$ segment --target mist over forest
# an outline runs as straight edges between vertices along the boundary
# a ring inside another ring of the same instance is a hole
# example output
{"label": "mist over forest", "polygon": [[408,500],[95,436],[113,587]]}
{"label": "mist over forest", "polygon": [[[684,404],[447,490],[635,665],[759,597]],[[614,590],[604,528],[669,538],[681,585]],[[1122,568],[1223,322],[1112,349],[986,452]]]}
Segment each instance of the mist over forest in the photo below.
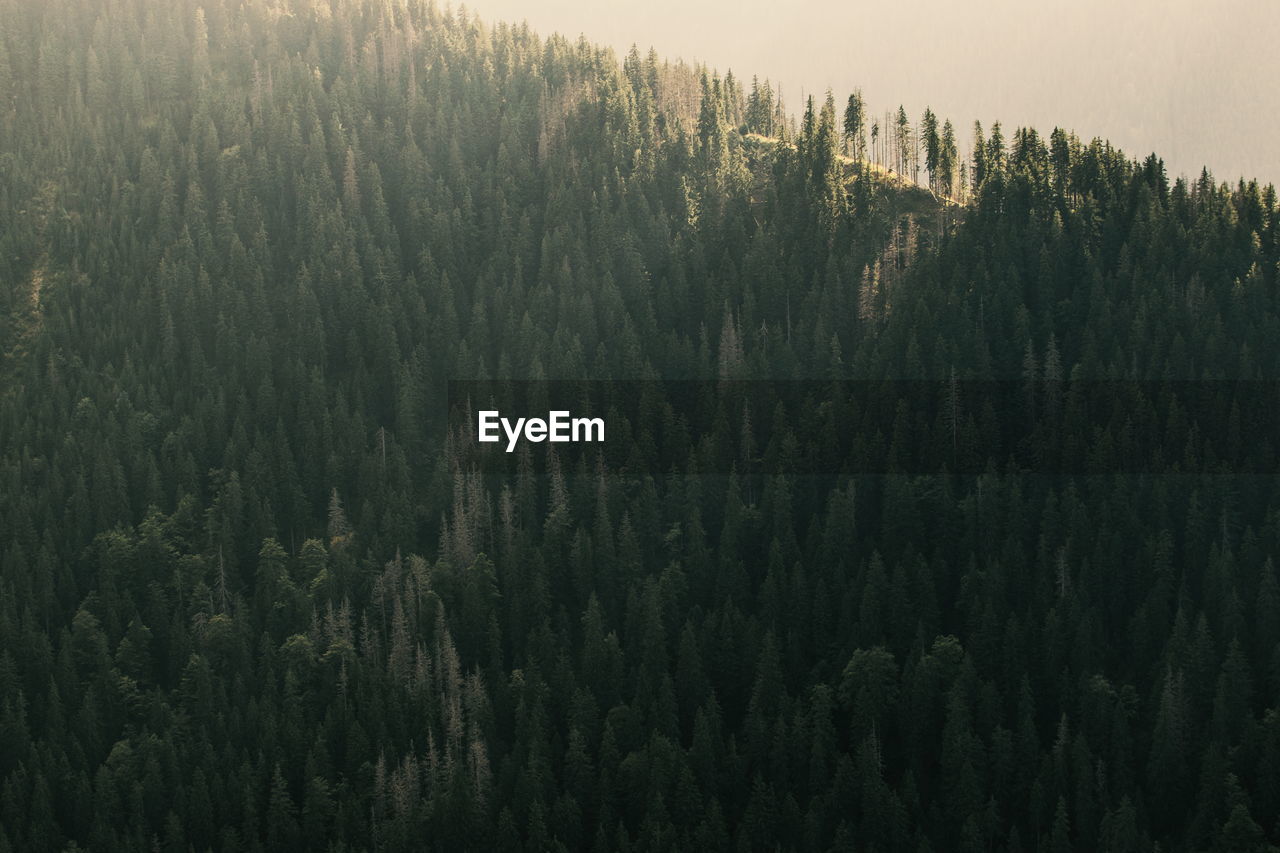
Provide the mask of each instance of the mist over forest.
{"label": "mist over forest", "polygon": [[[1068,24],[1009,8],[978,33],[930,20],[923,10],[865,12],[861,31],[810,9],[805,28],[782,26],[774,9],[644,6],[688,41],[666,43],[619,19],[627,49],[485,19],[426,0],[0,0],[0,852],[326,853],[734,853],[1280,853],[1280,249],[1280,203],[1272,184],[1233,177],[1248,147],[1274,145],[1265,108],[1228,108],[1154,35],[1145,76],[1124,77],[1106,63],[1171,21],[1083,3]],[[1177,90],[1216,170],[1191,176],[1178,141],[1073,113],[1093,95],[1129,96]],[[525,428],[520,448],[459,440],[486,412],[551,418],[559,393],[608,431],[572,447]],[[1009,65],[1033,25],[1061,36],[1046,62],[1096,75],[1041,92],[1023,116],[1009,94],[1037,84],[1037,68]],[[1267,36],[1256,23],[1213,59],[1232,98],[1252,98]],[[775,58],[861,57],[826,87],[766,56],[718,56],[749,21]],[[596,30],[584,5],[570,30]]]}
{"label": "mist over forest", "polygon": [[1280,122],[1276,83],[1280,76],[1280,4],[1263,0],[1167,0],[1048,0],[1044,2],[924,0],[910,4],[823,0],[790,3],[726,0],[627,2],[620,0],[475,0],[466,7],[491,20],[526,20],[536,29],[608,44],[623,53],[635,42],[642,51],[652,44],[662,54],[780,81],[789,109],[800,112],[803,95],[862,88],[873,113],[904,106],[914,118],[928,106],[966,128],[975,121],[1034,126],[1045,135],[1058,125],[1085,138],[1105,137],[1134,157],[1158,152],[1172,176],[1198,177],[1203,165],[1220,181],[1254,178],[1280,182]]}

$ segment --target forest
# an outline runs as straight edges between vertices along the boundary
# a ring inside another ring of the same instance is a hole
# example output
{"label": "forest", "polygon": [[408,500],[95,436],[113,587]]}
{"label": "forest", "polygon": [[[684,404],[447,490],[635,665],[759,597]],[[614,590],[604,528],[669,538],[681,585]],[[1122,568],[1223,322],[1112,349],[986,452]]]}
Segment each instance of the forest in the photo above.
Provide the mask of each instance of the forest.
{"label": "forest", "polygon": [[[621,851],[1276,853],[1280,848],[1280,404],[1280,206],[1273,186],[1169,176],[1157,154],[1133,158],[1098,138],[873,111],[858,91],[782,104],[771,81],[490,22],[423,0],[0,0],[0,853],[31,851]],[[501,471],[478,464],[452,436],[449,406],[459,381],[541,393],[557,383],[600,388],[630,414],[600,448],[534,445]]]}

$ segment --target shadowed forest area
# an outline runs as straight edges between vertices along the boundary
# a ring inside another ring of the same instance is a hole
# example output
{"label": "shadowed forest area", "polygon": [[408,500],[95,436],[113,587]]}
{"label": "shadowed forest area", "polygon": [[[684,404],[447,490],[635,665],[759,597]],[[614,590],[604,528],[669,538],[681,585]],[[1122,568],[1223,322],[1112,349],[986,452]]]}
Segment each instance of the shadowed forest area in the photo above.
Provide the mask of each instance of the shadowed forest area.
{"label": "shadowed forest area", "polygon": [[[1140,428],[1180,455],[1145,472],[1026,473],[980,440],[1004,412],[949,403],[929,420],[906,404],[870,446],[888,462],[874,475],[798,464],[844,444],[844,381],[1015,382],[1032,423],[1072,423],[1071,381],[1204,383],[1280,381],[1280,209],[1272,186],[1167,179],[1163,164],[1058,131],[954,126],[942,116],[871,118],[857,93],[807,100],[793,117],[762,81],[487,22],[419,0],[0,0],[0,851],[897,851],[1276,851],[1280,836],[1280,477],[1232,461],[1276,459],[1278,440],[1227,396],[1210,398],[1220,429],[1208,437],[1169,401],[1132,401],[1134,421],[1080,424],[1072,459],[1108,459]],[[620,441],[730,460],[722,473],[551,453],[507,476],[478,471],[441,442],[450,379],[830,382],[811,410],[728,408],[695,443],[677,422],[639,419]],[[927,452],[965,464],[926,473],[895,464]]]}

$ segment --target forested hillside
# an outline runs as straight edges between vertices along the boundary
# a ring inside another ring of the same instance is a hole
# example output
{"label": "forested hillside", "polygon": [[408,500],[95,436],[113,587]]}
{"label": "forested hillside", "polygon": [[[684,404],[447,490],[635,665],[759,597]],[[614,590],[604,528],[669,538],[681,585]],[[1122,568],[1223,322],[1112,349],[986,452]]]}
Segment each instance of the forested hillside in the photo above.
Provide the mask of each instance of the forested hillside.
{"label": "forested hillside", "polygon": [[[1140,161],[1064,132],[958,130],[946,119],[872,121],[859,97],[810,101],[792,118],[766,83],[479,21],[420,0],[0,0],[0,850],[327,851],[1275,851],[1280,824],[1280,477],[1240,473],[1172,408],[1154,425],[1182,462],[1158,473],[1025,474],[977,442],[993,412],[972,410],[939,426],[904,414],[885,446],[903,459],[944,435],[967,455],[966,474],[846,472],[790,474],[786,460],[821,451],[843,380],[1023,382],[1028,413],[1056,418],[1065,382],[1280,380],[1280,210],[1273,188],[1170,179],[1155,156]],[[711,437],[742,449],[743,464],[717,476],[555,461],[506,478],[470,469],[445,447],[446,382],[491,379],[828,380],[832,398],[803,424],[780,412],[733,413]],[[1227,404],[1224,446],[1276,458],[1275,433],[1247,428]],[[1098,425],[1103,444],[1126,427]]]}

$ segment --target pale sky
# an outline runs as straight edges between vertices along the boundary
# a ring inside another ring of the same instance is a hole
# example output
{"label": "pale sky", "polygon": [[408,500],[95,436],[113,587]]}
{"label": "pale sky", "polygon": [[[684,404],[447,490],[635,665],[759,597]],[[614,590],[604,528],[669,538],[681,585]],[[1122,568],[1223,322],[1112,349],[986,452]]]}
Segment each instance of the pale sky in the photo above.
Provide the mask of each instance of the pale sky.
{"label": "pale sky", "polygon": [[973,120],[1001,121],[1006,130],[1028,123],[1047,134],[1056,124],[1074,130],[1083,138],[1106,137],[1133,156],[1162,155],[1171,175],[1197,175],[1206,164],[1217,179],[1233,181],[1242,175],[1280,183],[1280,0],[920,0],[916,2],[705,0],[473,0],[465,6],[488,22],[525,20],[542,35],[558,32],[626,50],[634,42],[645,52],[650,45],[666,58],[705,62],[749,82],[753,74],[780,82],[789,110],[799,113],[802,93],[822,95],[831,87],[839,104],[858,85],[876,115],[903,103],[915,121],[927,106],[955,123],[967,144]]}

